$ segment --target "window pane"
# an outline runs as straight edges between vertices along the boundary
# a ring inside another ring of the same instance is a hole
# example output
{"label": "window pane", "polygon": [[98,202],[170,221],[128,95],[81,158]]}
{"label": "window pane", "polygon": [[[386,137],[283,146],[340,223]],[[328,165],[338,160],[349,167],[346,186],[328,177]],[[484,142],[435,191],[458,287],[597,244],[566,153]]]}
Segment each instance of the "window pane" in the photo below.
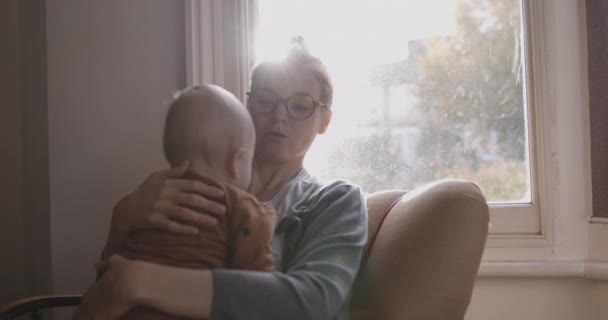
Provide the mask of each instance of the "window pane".
{"label": "window pane", "polygon": [[259,0],[259,28],[256,37],[256,57],[258,61],[279,57],[292,36],[303,36],[312,54],[320,58],[326,63],[334,82],[334,116],[328,132],[317,139],[307,157],[305,165],[313,173],[322,178],[344,178],[359,184],[368,192],[394,188],[410,189],[428,182],[443,178],[463,178],[476,182],[491,202],[530,202],[530,185],[528,167],[528,145],[525,106],[520,3],[516,0],[378,0],[371,1],[282,0]]}

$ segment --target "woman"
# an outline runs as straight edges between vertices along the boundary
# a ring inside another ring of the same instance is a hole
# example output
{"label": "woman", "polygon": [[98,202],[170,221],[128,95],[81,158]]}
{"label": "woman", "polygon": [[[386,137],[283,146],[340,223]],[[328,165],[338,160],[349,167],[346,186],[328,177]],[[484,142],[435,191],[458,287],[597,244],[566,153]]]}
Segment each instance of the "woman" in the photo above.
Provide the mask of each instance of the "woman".
{"label": "woman", "polygon": [[97,268],[105,273],[101,280],[88,290],[75,317],[79,319],[117,319],[135,306],[148,306],[176,316],[195,318],[226,319],[329,319],[339,316],[341,309],[345,309],[349,291],[357,273],[362,251],[367,239],[367,217],[364,196],[358,187],[342,180],[323,186],[304,169],[302,160],[318,133],[323,135],[331,121],[333,89],[326,69],[318,59],[311,57],[301,45],[297,45],[283,62],[260,64],[252,73],[252,83],[247,106],[253,119],[257,137],[252,181],[249,191],[262,201],[277,208],[278,222],[272,244],[276,273],[236,270],[198,270],[182,269],[129,260],[112,255],[130,232],[141,228],[160,227],[172,232],[196,234],[199,227],[212,226],[215,221],[212,217],[223,213],[224,208],[211,200],[221,192],[199,182],[182,179],[188,164],[153,174],[134,192],[119,201],[114,209],[111,228],[103,256],[108,259]]}

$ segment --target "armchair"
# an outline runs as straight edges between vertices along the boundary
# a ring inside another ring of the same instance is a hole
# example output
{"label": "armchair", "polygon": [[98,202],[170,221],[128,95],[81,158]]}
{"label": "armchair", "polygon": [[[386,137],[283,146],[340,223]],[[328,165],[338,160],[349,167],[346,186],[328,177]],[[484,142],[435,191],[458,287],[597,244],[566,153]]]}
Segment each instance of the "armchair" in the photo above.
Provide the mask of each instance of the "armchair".
{"label": "armchair", "polygon": [[[408,193],[399,190],[378,192],[368,196],[369,224],[369,238],[359,274],[355,284],[351,310],[351,320],[376,319],[386,320],[409,319],[438,320],[462,320],[468,306],[487,235],[489,215],[485,199],[476,185],[463,181],[452,180],[433,183]],[[0,308],[0,320],[15,319],[20,316],[38,310],[62,306],[77,306],[81,299],[80,295],[63,296],[52,295],[32,297],[15,301]]]}
{"label": "armchair", "polygon": [[463,319],[471,297],[474,283],[481,259],[487,235],[489,216],[487,204],[479,188],[472,183],[456,180],[448,180],[430,184],[409,193],[402,191],[385,191],[368,195],[369,229],[369,238],[354,292],[351,310],[351,320],[371,319],[395,320],[399,319],[450,320]]}

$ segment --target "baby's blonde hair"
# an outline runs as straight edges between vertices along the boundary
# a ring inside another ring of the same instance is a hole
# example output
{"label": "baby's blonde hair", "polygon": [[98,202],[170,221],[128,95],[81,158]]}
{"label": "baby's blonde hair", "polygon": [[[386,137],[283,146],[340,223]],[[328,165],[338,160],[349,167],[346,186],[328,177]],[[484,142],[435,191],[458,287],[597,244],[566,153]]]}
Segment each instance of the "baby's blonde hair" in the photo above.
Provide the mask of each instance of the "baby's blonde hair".
{"label": "baby's blonde hair", "polygon": [[196,153],[210,165],[214,159],[219,160],[232,150],[245,146],[253,148],[251,141],[255,134],[251,119],[245,108],[236,97],[221,87],[206,84],[192,86],[176,93],[169,106],[165,122],[163,138],[163,151],[166,159],[172,166],[176,166]]}

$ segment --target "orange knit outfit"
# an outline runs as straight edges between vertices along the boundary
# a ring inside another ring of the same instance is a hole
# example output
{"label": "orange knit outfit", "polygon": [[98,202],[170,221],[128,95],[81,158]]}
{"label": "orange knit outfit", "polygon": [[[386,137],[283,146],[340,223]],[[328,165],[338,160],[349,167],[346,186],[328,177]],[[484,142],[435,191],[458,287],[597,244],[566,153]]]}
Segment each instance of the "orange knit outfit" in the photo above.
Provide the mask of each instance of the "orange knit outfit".
{"label": "orange knit outfit", "polygon": [[[213,227],[201,229],[199,234],[195,236],[179,235],[157,230],[144,230],[135,232],[129,236],[124,245],[117,253],[129,259],[140,260],[177,267],[199,269],[227,268],[260,271],[274,271],[271,246],[271,240],[273,236],[276,218],[274,209],[268,206],[261,205],[254,196],[239,188],[230,185],[218,183],[206,177],[196,177],[206,183],[222,188],[226,194],[222,202],[226,207],[225,215],[218,217],[218,224]],[[148,320],[159,320],[180,319],[155,310],[139,307],[129,312],[123,319]]]}

